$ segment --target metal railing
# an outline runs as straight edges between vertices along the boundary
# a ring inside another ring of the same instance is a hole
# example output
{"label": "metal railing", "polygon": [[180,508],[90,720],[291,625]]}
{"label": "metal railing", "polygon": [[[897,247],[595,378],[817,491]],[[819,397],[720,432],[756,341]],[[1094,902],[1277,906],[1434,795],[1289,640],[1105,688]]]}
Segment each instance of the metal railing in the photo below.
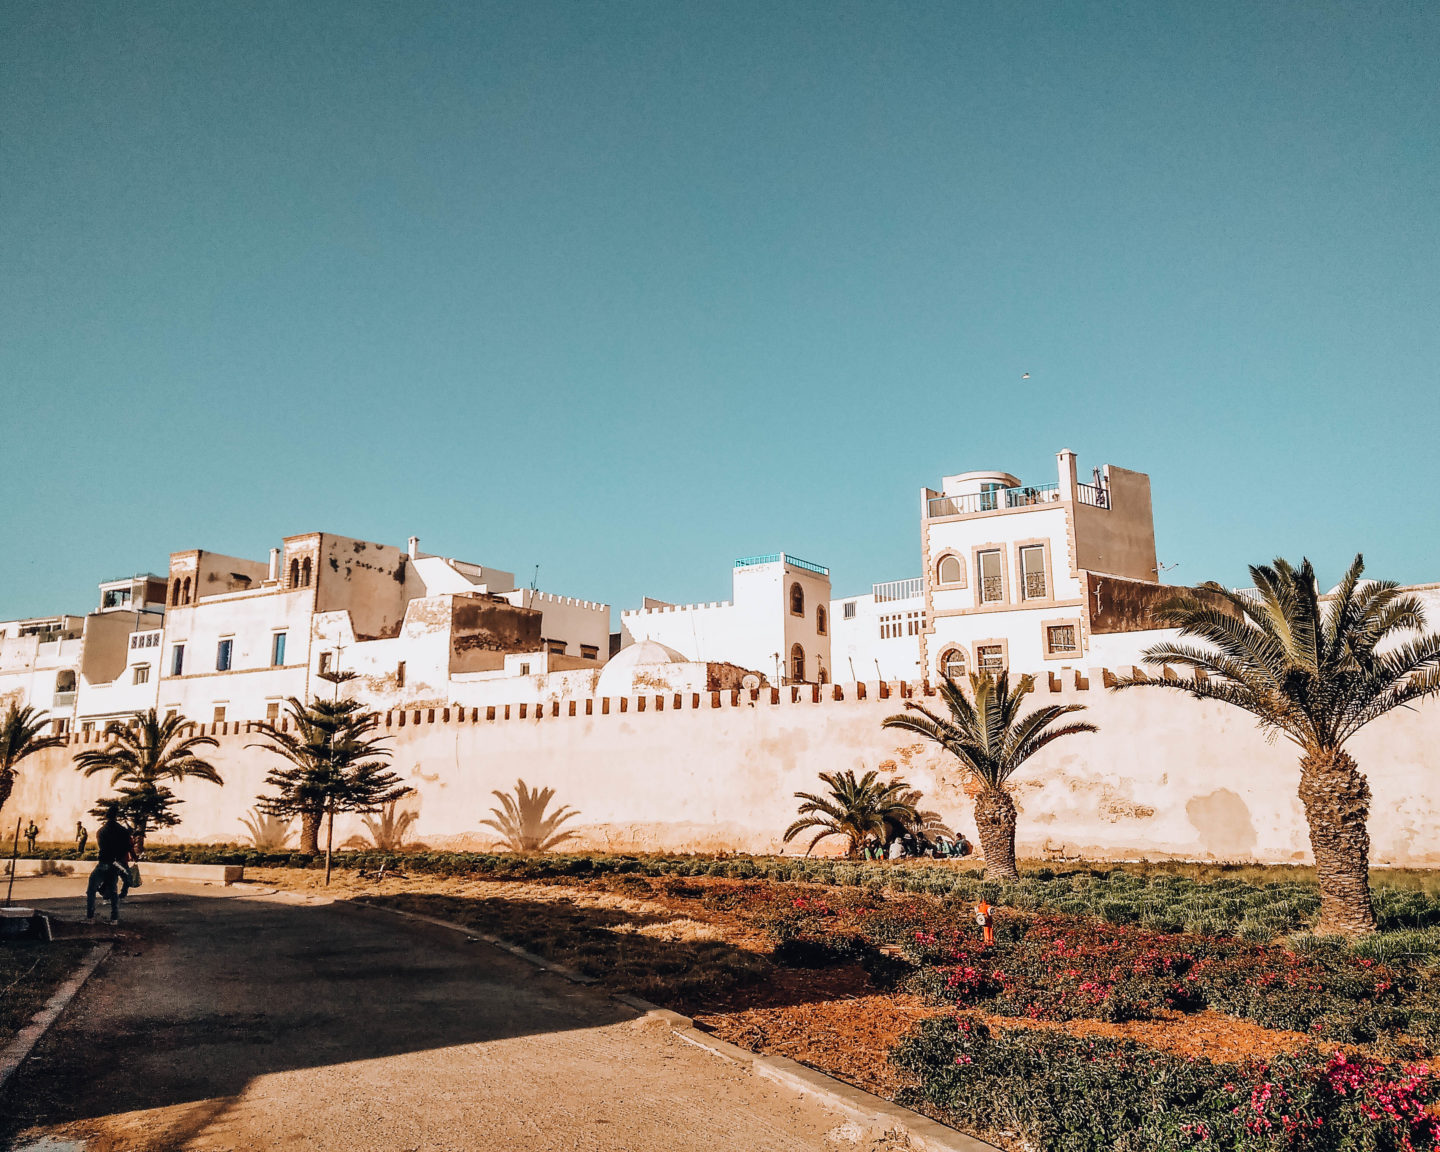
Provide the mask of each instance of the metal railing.
{"label": "metal railing", "polygon": [[1109,508],[1108,492],[1104,488],[1078,482],[1076,486],[1077,492],[1077,499],[1079,503],[1101,508]]}
{"label": "metal railing", "polygon": [[1000,602],[1003,598],[1003,579],[999,576],[982,577],[981,584],[981,603],[987,603]]}
{"label": "metal railing", "polygon": [[1059,484],[1035,486],[1022,486],[949,497],[944,496],[928,499],[927,504],[927,518],[934,518],[946,516],[962,515],[1032,506],[1060,501]]}
{"label": "metal railing", "polygon": [[875,584],[872,587],[875,603],[881,603],[918,598],[923,594],[923,583],[921,577]]}
{"label": "metal railing", "polygon": [[830,576],[830,570],[826,567],[812,563],[784,553],[776,553],[753,556],[737,559],[734,563],[734,568],[738,568],[780,562],[825,576]]}
{"label": "metal railing", "polygon": [[76,700],[77,695],[76,691],[56,691],[53,696],[52,701],[52,706],[57,708],[73,706]]}
{"label": "metal railing", "polygon": [[1042,599],[1046,597],[1047,591],[1046,577],[1044,572],[1030,572],[1024,574],[1024,594],[1026,599]]}

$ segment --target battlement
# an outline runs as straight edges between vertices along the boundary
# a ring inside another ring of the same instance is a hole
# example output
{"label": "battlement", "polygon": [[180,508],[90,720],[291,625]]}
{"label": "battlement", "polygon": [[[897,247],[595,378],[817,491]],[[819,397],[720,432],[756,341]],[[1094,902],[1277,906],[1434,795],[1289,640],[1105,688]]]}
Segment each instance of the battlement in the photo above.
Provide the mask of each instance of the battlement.
{"label": "battlement", "polygon": [[[442,724],[479,724],[512,721],[726,709],[766,706],[850,704],[878,701],[933,698],[939,695],[935,686],[924,681],[869,681],[840,684],[802,684],[768,688],[654,693],[615,697],[593,697],[477,706],[449,705],[385,710],[382,725],[391,734],[408,727]],[[1157,676],[1138,668],[1123,666],[1116,669],[1096,668],[1058,672],[1047,671],[1034,675],[1032,691],[1037,694],[1082,694],[1101,691],[1134,674],[1148,679],[1178,682],[1190,679],[1167,667]],[[256,735],[262,722],[236,720],[194,725],[195,731],[220,738]],[[71,732],[66,739],[71,744],[104,743],[103,732],[99,729],[86,732]],[[280,731],[289,731],[289,719],[280,720]]]}
{"label": "battlement", "polygon": [[722,601],[718,602],[700,603],[681,605],[667,605],[638,609],[622,610],[621,615],[622,619],[631,617],[690,611],[709,610],[728,608],[733,607],[733,601]]}
{"label": "battlement", "polygon": [[[609,611],[609,605],[540,591],[520,590],[523,605],[529,607],[547,603],[596,611]],[[504,596],[517,594],[513,592],[500,594]]]}

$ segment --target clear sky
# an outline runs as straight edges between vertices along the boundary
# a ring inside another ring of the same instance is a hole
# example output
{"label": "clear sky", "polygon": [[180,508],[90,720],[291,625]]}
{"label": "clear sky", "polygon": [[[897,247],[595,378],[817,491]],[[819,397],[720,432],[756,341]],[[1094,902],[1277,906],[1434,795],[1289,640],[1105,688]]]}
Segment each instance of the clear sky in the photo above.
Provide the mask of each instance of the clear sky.
{"label": "clear sky", "polygon": [[782,550],[832,566],[837,595],[919,572],[918,490],[946,473],[993,467],[1050,483],[1058,448],[1152,474],[1159,553],[1170,580],[1243,582],[1246,562],[1310,553],[1327,581],[1360,549],[1375,576],[1440,581],[1440,6],[1434,3],[1132,2],[755,3],[91,2],[12,0],[0,7],[0,375],[5,552],[0,564],[0,618],[92,608],[98,580],[166,566],[168,552],[197,547],[262,559],[285,535],[324,530],[481,561],[558,592],[634,607],[644,594],[680,602],[726,598],[735,556]]}

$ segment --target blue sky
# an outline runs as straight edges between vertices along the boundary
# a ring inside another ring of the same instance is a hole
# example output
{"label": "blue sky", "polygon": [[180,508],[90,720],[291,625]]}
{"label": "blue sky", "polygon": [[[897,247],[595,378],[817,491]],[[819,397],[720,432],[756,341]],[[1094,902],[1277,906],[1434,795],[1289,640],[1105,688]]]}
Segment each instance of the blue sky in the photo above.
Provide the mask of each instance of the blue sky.
{"label": "blue sky", "polygon": [[165,566],[169,551],[197,547],[260,558],[285,535],[323,529],[507,567],[553,591],[632,606],[645,594],[682,601],[724,598],[733,557],[782,549],[832,566],[837,595],[919,572],[918,489],[948,472],[995,467],[1048,483],[1058,449],[1152,473],[1159,553],[1173,580],[1242,582],[1246,562],[1309,553],[1327,580],[1359,549],[1375,575],[1440,581],[1436,504],[1440,475],[1440,6],[1428,3],[654,3],[11,3],[0,7],[0,348],[6,553],[0,564],[0,618],[88,608],[100,579]]}

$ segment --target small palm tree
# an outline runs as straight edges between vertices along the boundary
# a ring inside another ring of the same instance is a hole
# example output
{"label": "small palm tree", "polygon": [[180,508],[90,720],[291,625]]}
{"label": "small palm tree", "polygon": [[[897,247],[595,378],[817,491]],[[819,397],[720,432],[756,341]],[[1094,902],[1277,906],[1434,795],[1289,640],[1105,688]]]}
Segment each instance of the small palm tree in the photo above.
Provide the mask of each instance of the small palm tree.
{"label": "small palm tree", "polygon": [[[350,838],[342,847],[365,849],[372,847],[380,851],[391,852],[400,851],[406,847],[405,840],[408,829],[419,819],[419,813],[412,811],[396,812],[400,800],[392,800],[374,817],[368,815],[362,816],[362,821],[370,836],[369,842],[359,835]],[[412,844],[411,848],[424,848]]]}
{"label": "small palm tree", "polygon": [[251,837],[253,847],[259,850],[277,851],[284,848],[291,834],[292,819],[288,817],[278,817],[252,808],[247,816],[239,818]]}
{"label": "small palm tree", "polygon": [[28,757],[49,748],[63,746],[66,741],[64,736],[43,734],[49,722],[47,713],[29,706],[19,707],[12,700],[0,724],[0,810],[12,792],[16,771],[22,761]]}
{"label": "small palm tree", "polygon": [[1083,710],[1083,705],[1044,705],[1021,716],[1021,705],[1033,686],[1033,676],[1022,676],[1012,690],[1007,672],[969,674],[971,697],[952,679],[945,675],[937,689],[950,714],[943,718],[912,699],[905,702],[906,712],[886,718],[883,727],[909,730],[933,740],[957,758],[980,786],[975,805],[977,829],[988,874],[1001,879],[1018,879],[1015,856],[1016,808],[1007,786],[1008,779],[1031,757],[1054,740],[1065,736],[1098,730],[1087,722],[1074,722],[1055,728],[1050,727],[1060,716]]}
{"label": "small palm tree", "polygon": [[853,769],[836,773],[820,773],[819,777],[829,790],[829,797],[797,791],[796,798],[805,801],[798,808],[799,817],[785,831],[783,839],[786,844],[802,832],[812,828],[819,830],[806,849],[807,856],[821,839],[836,835],[846,837],[848,857],[859,855],[862,844],[871,837],[884,842],[896,828],[908,828],[917,821],[918,815],[912,798],[918,796],[904,780],[880,781],[878,771],[870,770],[857,780]]}
{"label": "small palm tree", "polygon": [[512,796],[494,789],[493,794],[499,799],[501,807],[491,809],[494,819],[481,820],[480,824],[496,829],[512,852],[527,853],[549,851],[578,834],[572,830],[559,831],[560,825],[580,813],[564,805],[547,816],[546,810],[555,794],[554,788],[528,789],[523,780],[518,780]]}
{"label": "small palm tree", "polygon": [[[108,771],[119,795],[113,798],[134,833],[137,852],[143,852],[147,832],[153,828],[174,826],[180,822],[173,810],[182,802],[166,784],[192,777],[223,785],[223,781],[213,765],[196,755],[196,749],[219,746],[214,738],[196,733],[191,722],[175,714],[162,719],[156,709],[137,714],[129,721],[112,721],[105,730],[107,746],[80,752],[75,765],[87,776]],[[102,801],[93,813],[102,816],[108,801]]]}
{"label": "small palm tree", "polygon": [[1374,931],[1376,923],[1368,882],[1368,783],[1343,745],[1363,726],[1394,709],[1440,692],[1440,633],[1403,639],[1401,633],[1423,631],[1425,619],[1421,603],[1390,581],[1362,581],[1363,557],[1357,554],[1336,590],[1322,602],[1310,560],[1295,568],[1283,559],[1250,568],[1255,594],[1239,594],[1210,583],[1174,598],[1156,613],[1160,621],[1206,643],[1208,647],[1166,642],[1148,648],[1143,659],[1152,666],[1175,664],[1196,669],[1196,679],[1179,682],[1133,675],[1114,686],[1119,689],[1154,685],[1179,689],[1198,699],[1216,700],[1252,713],[1268,736],[1282,735],[1301,748],[1299,796],[1305,811],[1321,896],[1319,933],[1353,936]]}

